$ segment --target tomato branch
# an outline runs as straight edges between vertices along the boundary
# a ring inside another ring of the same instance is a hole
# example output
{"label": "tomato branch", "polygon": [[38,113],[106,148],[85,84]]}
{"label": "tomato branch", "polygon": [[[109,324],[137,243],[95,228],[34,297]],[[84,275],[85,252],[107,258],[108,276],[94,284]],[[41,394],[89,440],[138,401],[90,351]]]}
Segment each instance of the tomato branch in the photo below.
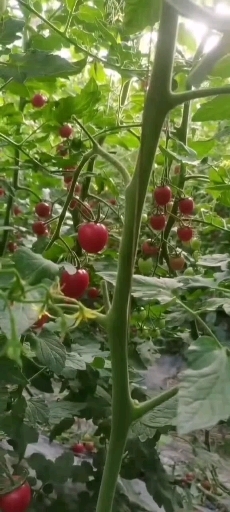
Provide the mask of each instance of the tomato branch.
{"label": "tomato branch", "polygon": [[170,88],[177,31],[178,18],[175,10],[164,2],[163,4],[154,64],[144,108],[140,150],[133,177],[125,192],[125,219],[119,253],[117,278],[111,308],[108,314],[108,337],[111,351],[113,388],[112,393],[112,423],[110,441],[97,504],[96,512],[111,512],[116,485],[129,427],[133,418],[133,404],[130,396],[128,370],[127,338],[130,312],[131,285],[143,207],[145,200],[159,139],[166,115],[170,109]]}
{"label": "tomato branch", "polygon": [[59,217],[59,220],[55,230],[52,237],[49,242],[45,250],[46,251],[51,248],[54,243],[59,237],[63,222],[70,203],[73,197],[76,184],[81,171],[90,158],[92,158],[95,154],[93,150],[88,151],[83,157],[76,170],[73,176],[71,186],[68,192],[66,200],[61,213]]}
{"label": "tomato branch", "polygon": [[171,108],[174,108],[179,105],[183,103],[198,99],[200,99],[213,96],[230,94],[230,86],[226,86],[224,87],[206,88],[200,89],[196,89],[179,93],[171,93],[171,98],[172,104]]}
{"label": "tomato branch", "polygon": [[161,405],[167,401],[175,396],[178,392],[179,388],[178,386],[175,386],[171,388],[152,398],[141,404],[137,406],[134,406],[133,411],[133,421],[135,421],[141,418],[146,414],[157,407]]}

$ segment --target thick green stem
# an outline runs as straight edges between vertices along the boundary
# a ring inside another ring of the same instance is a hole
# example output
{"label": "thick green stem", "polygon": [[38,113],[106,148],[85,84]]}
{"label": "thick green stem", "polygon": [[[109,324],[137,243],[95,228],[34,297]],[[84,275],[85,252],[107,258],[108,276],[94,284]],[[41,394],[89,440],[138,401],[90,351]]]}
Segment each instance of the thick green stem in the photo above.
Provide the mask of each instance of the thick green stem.
{"label": "thick green stem", "polygon": [[194,89],[190,91],[186,91],[181,93],[171,93],[171,108],[173,108],[185,102],[188,102],[193,100],[200,99],[213,96],[222,95],[230,95],[230,86],[226,86],[224,87],[208,88]]}
{"label": "thick green stem", "polygon": [[118,270],[112,305],[107,317],[108,323],[108,337],[111,350],[113,388],[112,395],[112,428],[108,452],[97,505],[96,512],[111,512],[115,490],[128,430],[133,418],[133,404],[130,396],[128,372],[128,353],[127,345],[129,322],[129,312],[132,278],[141,220],[141,216],[150,178],[154,159],[164,121],[167,114],[171,107],[170,96],[170,88],[177,30],[178,17],[173,8],[163,2],[162,12],[156,49],[155,60],[143,114],[143,124],[140,151],[133,177],[125,192],[126,205],[125,210],[125,220],[119,253]]}

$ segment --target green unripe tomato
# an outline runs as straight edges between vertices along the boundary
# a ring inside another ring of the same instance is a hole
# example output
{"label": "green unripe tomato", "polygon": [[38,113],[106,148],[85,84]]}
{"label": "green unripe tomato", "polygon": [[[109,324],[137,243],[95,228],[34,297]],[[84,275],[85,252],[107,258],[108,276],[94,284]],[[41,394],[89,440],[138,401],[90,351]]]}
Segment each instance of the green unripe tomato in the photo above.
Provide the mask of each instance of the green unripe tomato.
{"label": "green unripe tomato", "polygon": [[142,274],[147,276],[150,275],[153,269],[153,264],[152,259],[148,258],[150,259],[144,260],[143,258],[139,258],[138,262],[138,266],[139,270]]}
{"label": "green unripe tomato", "polygon": [[142,214],[141,221],[142,223],[146,223],[148,219],[148,215],[146,214]]}
{"label": "green unripe tomato", "polygon": [[155,339],[160,337],[161,335],[161,334],[159,329],[155,329],[152,333],[152,338],[154,338]]}
{"label": "green unripe tomato", "polygon": [[184,272],[184,275],[187,276],[194,276],[194,271],[192,267],[187,267]]}
{"label": "green unripe tomato", "polygon": [[200,256],[200,252],[196,250],[195,252],[194,250],[193,257],[196,262],[197,261],[199,260]]}
{"label": "green unripe tomato", "polygon": [[198,251],[200,249],[201,245],[201,241],[198,239],[195,238],[191,240],[190,244],[193,251]]}
{"label": "green unripe tomato", "polygon": [[83,437],[83,442],[87,442],[92,441],[92,436],[88,435],[90,434],[85,434]]}
{"label": "green unripe tomato", "polygon": [[159,319],[159,329],[164,329],[165,327],[165,319],[161,318],[163,319]]}
{"label": "green unripe tomato", "polygon": [[137,322],[141,322],[145,320],[147,314],[145,310],[143,309],[142,309],[138,311],[134,311],[134,313],[132,315],[132,320],[136,321]]}

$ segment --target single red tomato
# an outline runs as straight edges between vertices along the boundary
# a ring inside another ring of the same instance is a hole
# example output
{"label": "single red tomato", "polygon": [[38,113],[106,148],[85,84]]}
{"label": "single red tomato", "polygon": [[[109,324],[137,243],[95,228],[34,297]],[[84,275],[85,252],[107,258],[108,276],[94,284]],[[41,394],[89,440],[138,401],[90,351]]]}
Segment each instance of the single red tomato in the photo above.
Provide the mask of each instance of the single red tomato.
{"label": "single red tomato", "polygon": [[35,94],[32,99],[31,101],[32,105],[36,108],[42,108],[47,102],[47,100],[43,95],[39,94]]}
{"label": "single red tomato", "polygon": [[87,252],[94,254],[98,253],[104,249],[108,241],[109,236],[107,227],[103,224],[99,223],[90,222],[88,223],[81,224],[78,230],[78,238],[80,246]]}
{"label": "single red tomato", "polygon": [[100,295],[100,289],[95,287],[92,287],[88,289],[87,294],[90,299],[97,299]]}
{"label": "single red tomato", "polygon": [[82,187],[81,185],[77,183],[75,187],[74,192],[77,196],[78,195],[81,193]]}
{"label": "single red tomato", "polygon": [[4,189],[0,187],[0,197],[6,196],[5,195],[5,190]]}
{"label": "single red tomato", "polygon": [[64,125],[60,127],[59,132],[60,136],[63,138],[70,138],[70,137],[73,133],[73,129],[70,125],[66,124],[64,124]]}
{"label": "single red tomato", "polygon": [[2,512],[25,512],[29,506],[32,496],[31,489],[28,483],[26,481],[22,486],[17,488],[11,492],[0,497],[0,508]]}
{"label": "single red tomato", "polygon": [[115,198],[111,198],[109,201],[110,204],[115,206],[116,204],[117,206],[117,200]]}
{"label": "single red tomato", "polygon": [[45,219],[49,217],[51,213],[51,206],[48,204],[44,202],[39,202],[35,207],[35,211],[37,215],[41,218],[45,218]]}
{"label": "single red tomato", "polygon": [[171,256],[169,259],[169,264],[171,269],[175,271],[180,271],[184,268],[185,262],[185,260],[183,256]]}
{"label": "single red tomato", "polygon": [[74,454],[79,455],[85,454],[86,453],[86,449],[84,445],[81,443],[77,443],[73,445],[72,448],[71,448],[74,453]]}
{"label": "single red tomato", "polygon": [[153,244],[154,243],[150,240],[146,240],[142,245],[142,251],[144,255],[149,256],[156,256],[159,252],[160,248]]}
{"label": "single red tomato", "polygon": [[170,187],[168,186],[160,186],[155,189],[153,194],[155,201],[158,206],[166,206],[171,200],[172,196],[172,192]]}
{"label": "single red tomato", "polygon": [[8,243],[7,247],[9,251],[9,252],[14,253],[17,249],[18,247],[16,243],[12,241],[8,242]]}
{"label": "single red tomato", "polygon": [[193,237],[193,231],[191,227],[187,226],[182,226],[177,229],[177,234],[179,239],[183,242],[189,242]]}
{"label": "single red tomato", "polygon": [[48,235],[48,230],[46,225],[41,221],[37,221],[33,223],[32,228],[33,232],[38,236],[43,236]]}
{"label": "single red tomato", "polygon": [[48,313],[44,313],[33,325],[32,327],[36,329],[42,328],[44,324],[46,324],[48,321],[49,323],[50,317]]}
{"label": "single red tomato", "polygon": [[23,213],[21,209],[18,205],[15,205],[13,209],[13,214],[16,216],[18,216],[22,214]]}
{"label": "single red tomato", "polygon": [[89,283],[89,276],[88,272],[84,269],[79,269],[73,274],[69,274],[66,270],[62,273],[61,280],[60,279],[62,291],[66,297],[72,298],[75,299],[79,299],[85,292],[88,287]]}
{"label": "single red tomato", "polygon": [[185,215],[190,215],[193,213],[195,205],[193,199],[190,197],[186,198],[184,198],[180,200],[178,205],[179,209],[180,212]]}
{"label": "single red tomato", "polygon": [[210,491],[212,486],[210,482],[208,480],[204,480],[201,482],[201,486],[208,491]]}
{"label": "single red tomato", "polygon": [[165,227],[166,223],[166,216],[163,214],[155,214],[150,217],[150,224],[153,229],[157,231],[163,231]]}

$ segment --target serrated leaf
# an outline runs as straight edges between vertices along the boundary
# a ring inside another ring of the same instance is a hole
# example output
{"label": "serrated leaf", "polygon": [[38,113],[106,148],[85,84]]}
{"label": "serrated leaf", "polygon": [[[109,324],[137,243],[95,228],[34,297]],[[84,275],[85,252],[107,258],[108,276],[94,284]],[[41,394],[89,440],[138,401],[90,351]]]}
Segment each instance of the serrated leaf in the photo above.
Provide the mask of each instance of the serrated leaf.
{"label": "serrated leaf", "polygon": [[66,350],[63,344],[58,336],[51,332],[46,329],[43,329],[39,336],[35,336],[31,337],[32,345],[38,359],[42,364],[58,375],[60,374],[63,369],[65,365],[66,357]]}
{"label": "serrated leaf", "polygon": [[12,360],[7,358],[8,357],[1,357],[0,360],[0,383],[2,384],[24,386],[28,383],[26,378],[21,371],[20,367],[13,361]]}
{"label": "serrated leaf", "polygon": [[27,402],[27,406],[26,411],[25,418],[29,423],[30,424],[36,428],[37,424],[43,424],[43,425],[48,423],[49,411],[49,410],[48,406],[43,398],[39,397],[31,397]]}
{"label": "serrated leaf", "polygon": [[54,280],[59,272],[59,266],[51,261],[44,258],[39,254],[34,254],[31,250],[24,247],[20,247],[14,254],[13,258],[15,265],[16,270],[17,270],[22,278],[29,281],[31,285],[39,284],[45,279]]}
{"label": "serrated leaf", "polygon": [[124,26],[126,33],[131,34],[143,31],[147,27],[153,27],[154,24],[158,22],[160,14],[161,0],[145,0],[144,4],[137,0],[125,0],[124,21]]}
{"label": "serrated leaf", "polygon": [[142,418],[141,420],[136,422],[131,425],[129,433],[129,438],[137,438],[137,437],[143,442],[150,438],[154,436],[156,432],[156,428],[149,426],[145,425],[142,421]]}
{"label": "serrated leaf", "polygon": [[177,426],[179,434],[185,434],[198,429],[208,428],[215,425],[221,420],[226,420],[230,415],[230,404],[229,400],[230,386],[230,361],[227,349],[220,347],[213,338],[205,336],[201,336],[189,347],[188,354],[188,367],[181,375],[181,379],[178,396],[178,411]]}
{"label": "serrated leaf", "polygon": [[49,409],[50,417],[49,415],[50,424],[54,425],[58,423],[64,418],[71,418],[75,416],[78,416],[79,411],[85,407],[85,403],[79,403],[64,401],[60,401],[56,402],[51,402],[49,405]]}
{"label": "serrated leaf", "polygon": [[24,20],[23,20],[10,17],[6,19],[4,19],[4,22],[1,22],[0,41],[0,45],[6,46],[13,43],[18,39],[21,39],[21,33],[23,29],[25,24]]}
{"label": "serrated leaf", "polygon": [[[19,337],[21,335],[38,320],[40,314],[40,310],[44,302],[45,295],[46,293],[44,289],[33,289],[31,288],[26,291],[24,298],[28,302],[14,302],[10,308],[13,316],[15,327],[16,332]],[[8,308],[5,307],[5,302],[0,299],[0,326],[2,331],[4,332],[8,339],[11,339],[12,335],[11,317]]]}
{"label": "serrated leaf", "polygon": [[[132,283],[132,290],[131,292],[134,297],[138,298],[156,300],[163,304],[171,301],[174,297],[174,291],[182,286],[180,282],[176,279],[164,278],[147,277],[139,275],[134,275]],[[99,272],[97,273],[107,281],[115,285],[117,273],[113,272]]]}
{"label": "serrated leaf", "polygon": [[218,121],[230,119],[230,95],[226,95],[222,96],[217,96],[211,100],[203,103],[202,104],[195,113],[192,118],[192,121],[196,122],[213,121]]}
{"label": "serrated leaf", "polygon": [[177,412],[178,400],[177,395],[159,406],[147,414],[142,418],[142,422],[144,426],[151,428],[159,429],[164,428],[169,428],[173,426],[176,426],[177,422]]}
{"label": "serrated leaf", "polygon": [[74,454],[70,451],[68,451],[57,457],[52,468],[51,475],[51,482],[55,483],[56,484],[63,484],[71,477],[73,465],[74,465]]}
{"label": "serrated leaf", "polygon": [[86,364],[84,360],[78,353],[70,351],[72,352],[67,352],[66,355],[65,369],[81,370],[85,370],[86,366]]}

